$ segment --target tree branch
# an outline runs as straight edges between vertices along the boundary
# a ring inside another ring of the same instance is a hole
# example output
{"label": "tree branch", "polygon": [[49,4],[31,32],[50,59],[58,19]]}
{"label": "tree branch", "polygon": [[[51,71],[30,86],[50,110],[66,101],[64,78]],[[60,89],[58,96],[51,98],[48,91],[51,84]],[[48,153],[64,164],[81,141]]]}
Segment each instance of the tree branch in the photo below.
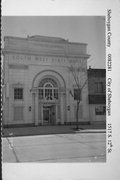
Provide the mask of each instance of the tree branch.
{"label": "tree branch", "polygon": [[74,96],[71,90],[69,92],[72,97],[74,97]]}
{"label": "tree branch", "polygon": [[88,81],[88,77],[81,88],[81,91],[83,89],[86,84],[87,80]]}

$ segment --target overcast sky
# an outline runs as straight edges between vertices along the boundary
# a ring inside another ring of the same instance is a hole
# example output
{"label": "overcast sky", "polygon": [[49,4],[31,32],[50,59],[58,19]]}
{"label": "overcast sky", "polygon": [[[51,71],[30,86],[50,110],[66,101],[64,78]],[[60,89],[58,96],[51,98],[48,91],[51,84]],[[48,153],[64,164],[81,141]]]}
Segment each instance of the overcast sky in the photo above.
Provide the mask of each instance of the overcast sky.
{"label": "overcast sky", "polygon": [[90,60],[88,60],[88,67],[90,64],[92,68],[105,68],[105,18],[100,16],[92,17],[94,16],[41,16],[6,16],[2,17],[2,38],[5,36],[10,36],[27,37],[28,34],[30,36],[35,35],[40,35],[47,36],[60,37],[66,39],[67,39],[72,42],[81,42],[86,43],[88,44],[87,49],[87,53],[91,55]]}

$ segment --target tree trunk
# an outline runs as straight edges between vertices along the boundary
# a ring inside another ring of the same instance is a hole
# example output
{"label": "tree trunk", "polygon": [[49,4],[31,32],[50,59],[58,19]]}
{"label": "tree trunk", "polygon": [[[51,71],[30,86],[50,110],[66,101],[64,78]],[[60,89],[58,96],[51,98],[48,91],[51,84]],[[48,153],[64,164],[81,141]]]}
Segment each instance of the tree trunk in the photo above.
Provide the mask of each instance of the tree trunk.
{"label": "tree trunk", "polygon": [[80,101],[77,101],[77,105],[76,114],[76,127],[77,131],[79,128],[79,124],[78,121],[79,123],[78,119],[79,107]]}

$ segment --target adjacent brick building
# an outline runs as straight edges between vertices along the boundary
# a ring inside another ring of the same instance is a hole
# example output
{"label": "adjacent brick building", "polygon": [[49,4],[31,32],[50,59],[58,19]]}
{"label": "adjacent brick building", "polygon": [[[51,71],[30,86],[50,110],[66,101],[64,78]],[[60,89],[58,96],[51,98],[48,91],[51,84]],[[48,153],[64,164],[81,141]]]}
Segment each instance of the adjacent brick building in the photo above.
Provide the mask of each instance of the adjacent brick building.
{"label": "adjacent brick building", "polygon": [[89,68],[88,71],[88,85],[89,107],[89,118],[91,123],[106,123],[106,70],[104,69],[95,69]]}

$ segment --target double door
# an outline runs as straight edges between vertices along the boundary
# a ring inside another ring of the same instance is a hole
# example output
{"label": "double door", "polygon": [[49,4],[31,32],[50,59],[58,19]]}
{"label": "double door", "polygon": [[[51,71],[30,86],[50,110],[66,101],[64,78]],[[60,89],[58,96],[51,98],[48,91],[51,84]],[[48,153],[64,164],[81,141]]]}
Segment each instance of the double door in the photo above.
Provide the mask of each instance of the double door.
{"label": "double door", "polygon": [[50,105],[52,106],[43,106],[43,124],[46,125],[52,125],[56,124],[56,106],[54,105]]}

